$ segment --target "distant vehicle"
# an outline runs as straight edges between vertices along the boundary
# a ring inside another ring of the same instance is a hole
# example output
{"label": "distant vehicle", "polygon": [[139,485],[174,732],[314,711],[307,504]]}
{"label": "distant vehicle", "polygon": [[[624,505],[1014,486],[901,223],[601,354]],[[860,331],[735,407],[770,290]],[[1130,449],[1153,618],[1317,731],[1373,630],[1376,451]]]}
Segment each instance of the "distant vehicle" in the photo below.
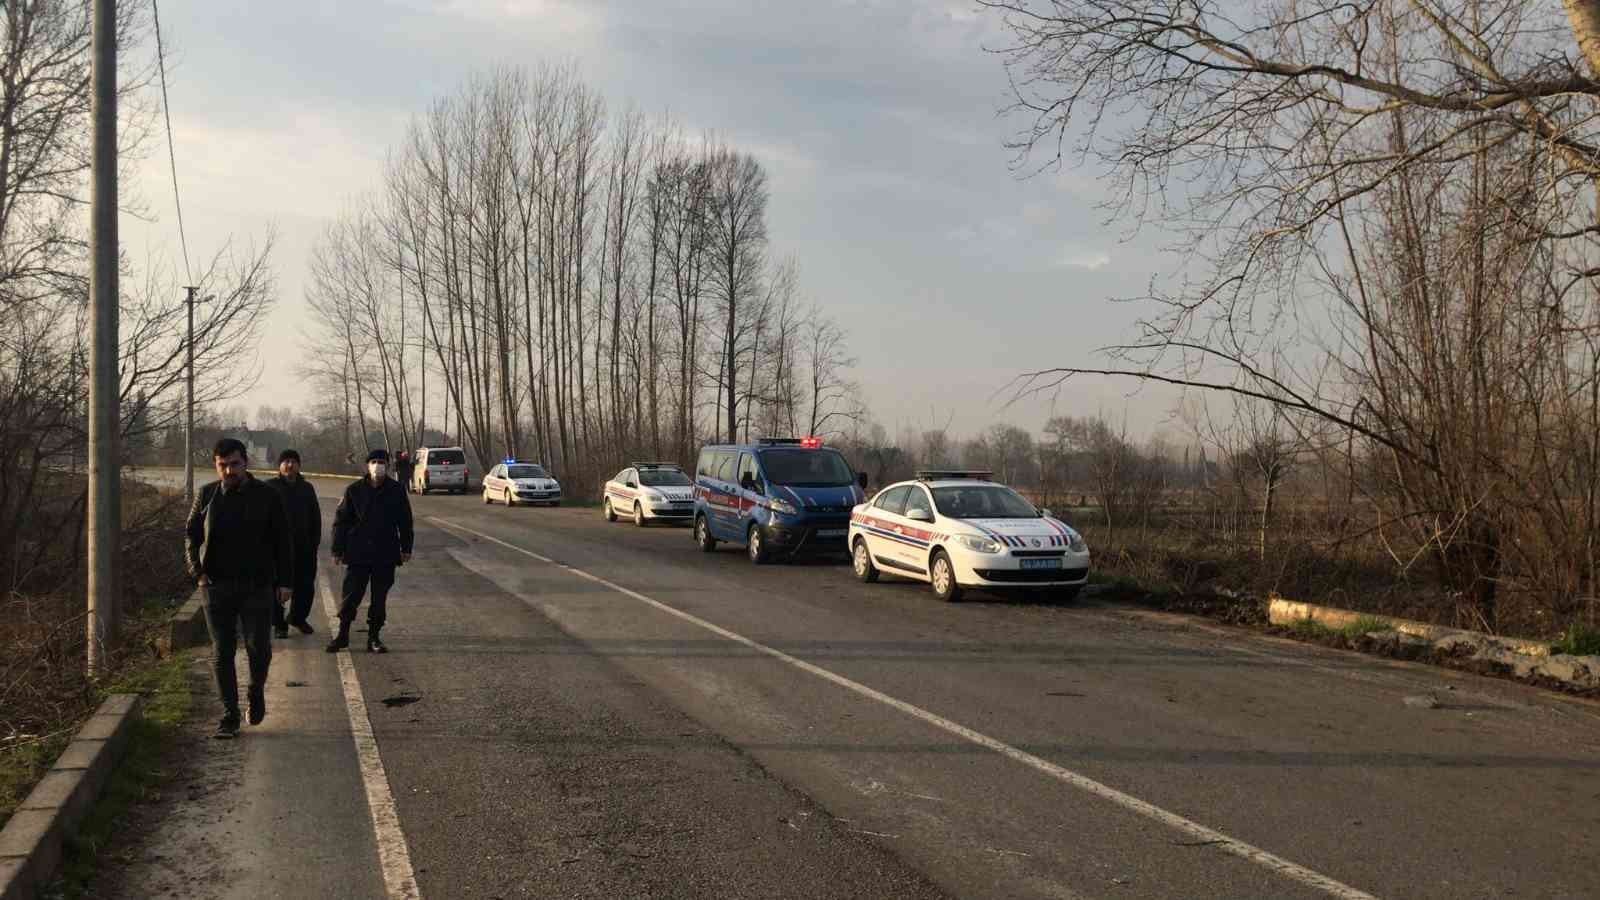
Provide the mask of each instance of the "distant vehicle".
{"label": "distant vehicle", "polygon": [[781,554],[792,556],[801,552],[846,552],[850,509],[865,499],[865,475],[857,476],[839,451],[824,447],[817,437],[802,438],[771,438],[748,444],[708,445],[700,451],[695,478],[694,539],[703,552],[712,552],[720,541],[744,545],[752,562],[762,564]]}
{"label": "distant vehicle", "polygon": [[1075,597],[1087,580],[1091,552],[1077,531],[1035,507],[1011,488],[990,481],[989,471],[919,471],[916,479],[889,485],[852,511],[849,540],[855,574],[864,582],[877,581],[881,572],[929,583],[939,599],[955,603],[970,589],[1000,590],[1022,588],[1044,591],[1063,603]]}
{"label": "distant vehicle", "polygon": [[560,506],[562,493],[560,483],[539,464],[508,459],[493,467],[483,480],[482,502],[489,504],[498,499],[508,507],[513,507],[523,503],[540,503],[555,507]]}
{"label": "distant vehicle", "polygon": [[677,464],[666,462],[634,462],[606,483],[602,504],[605,521],[614,522],[620,516],[630,517],[636,526],[641,527],[654,520],[690,522],[694,513],[694,483]]}
{"label": "distant vehicle", "polygon": [[424,494],[434,490],[448,490],[454,493],[465,493],[469,485],[469,472],[464,451],[461,447],[424,447],[417,450],[414,458],[415,464],[409,488],[412,492]]}

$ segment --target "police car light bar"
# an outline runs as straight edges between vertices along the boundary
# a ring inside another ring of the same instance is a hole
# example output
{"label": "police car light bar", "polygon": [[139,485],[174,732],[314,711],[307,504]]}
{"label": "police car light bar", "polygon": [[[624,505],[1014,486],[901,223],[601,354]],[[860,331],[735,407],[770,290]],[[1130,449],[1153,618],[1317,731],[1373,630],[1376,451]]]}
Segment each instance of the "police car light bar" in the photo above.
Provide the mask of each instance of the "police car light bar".
{"label": "police car light bar", "polygon": [[805,449],[819,449],[822,445],[822,441],[820,437],[812,436],[808,436],[800,439],[800,445]]}
{"label": "police car light bar", "polygon": [[923,481],[956,479],[992,480],[993,470],[918,470],[915,475],[917,479]]}
{"label": "police car light bar", "polygon": [[800,445],[804,442],[798,438],[765,438],[759,439],[757,443],[763,445]]}
{"label": "police car light bar", "polygon": [[636,461],[630,463],[630,467],[644,469],[664,469],[681,470],[681,466],[675,462],[665,461]]}

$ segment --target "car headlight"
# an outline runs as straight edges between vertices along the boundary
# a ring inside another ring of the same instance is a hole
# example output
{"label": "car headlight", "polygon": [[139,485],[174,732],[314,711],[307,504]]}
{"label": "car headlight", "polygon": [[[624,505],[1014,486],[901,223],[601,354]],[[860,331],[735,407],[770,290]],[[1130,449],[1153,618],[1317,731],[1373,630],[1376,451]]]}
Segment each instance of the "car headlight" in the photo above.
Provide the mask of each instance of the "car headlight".
{"label": "car headlight", "polygon": [[792,516],[798,515],[798,509],[792,504],[787,501],[776,498],[772,498],[769,503],[772,510],[780,514]]}
{"label": "car headlight", "polygon": [[1002,552],[1003,548],[998,542],[978,536],[964,535],[957,535],[956,540],[963,546],[978,553],[993,554]]}
{"label": "car headlight", "polygon": [[1087,546],[1081,535],[1075,531],[1070,531],[1068,543],[1070,551],[1077,553],[1081,553],[1087,551]]}
{"label": "car headlight", "polygon": [[656,491],[646,489],[643,493],[644,498],[652,502],[658,503],[666,501],[663,495]]}

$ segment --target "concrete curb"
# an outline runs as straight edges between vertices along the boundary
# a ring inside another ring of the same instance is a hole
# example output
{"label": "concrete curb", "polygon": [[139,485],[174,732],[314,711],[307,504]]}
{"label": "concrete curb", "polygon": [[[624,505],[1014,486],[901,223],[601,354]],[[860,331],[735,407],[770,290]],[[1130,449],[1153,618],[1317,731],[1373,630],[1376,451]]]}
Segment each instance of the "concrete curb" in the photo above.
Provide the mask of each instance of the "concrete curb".
{"label": "concrete curb", "polygon": [[1468,630],[1443,627],[1392,617],[1368,614],[1276,598],[1269,602],[1268,617],[1272,625],[1287,626],[1309,619],[1336,631],[1363,619],[1380,621],[1392,627],[1395,631],[1359,636],[1356,648],[1411,659],[1425,659],[1488,674],[1499,674],[1519,680],[1585,692],[1600,691],[1600,656],[1579,656],[1552,654],[1548,643],[1516,638],[1505,638]]}
{"label": "concrete curb", "polygon": [[142,706],[142,698],[135,694],[115,694],[108,697],[83,726],[53,766],[0,831],[0,900],[30,900],[54,877],[62,859],[64,840],[76,833],[79,825],[99,796],[126,747],[129,731]]}
{"label": "concrete curb", "polygon": [[206,645],[209,641],[209,635],[206,624],[203,598],[200,591],[196,590],[186,602],[174,612],[168,620],[165,633],[162,637],[160,650],[168,654],[187,648]]}

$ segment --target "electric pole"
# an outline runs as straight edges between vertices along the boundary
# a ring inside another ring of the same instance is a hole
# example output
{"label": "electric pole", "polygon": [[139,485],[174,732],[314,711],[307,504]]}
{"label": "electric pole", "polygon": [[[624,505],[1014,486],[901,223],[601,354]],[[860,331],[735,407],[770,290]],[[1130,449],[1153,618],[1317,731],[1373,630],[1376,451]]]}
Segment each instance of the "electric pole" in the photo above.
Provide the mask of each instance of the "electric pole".
{"label": "electric pole", "polygon": [[90,335],[89,454],[87,546],[88,562],[87,601],[87,668],[91,677],[99,677],[109,671],[109,649],[115,645],[119,623],[120,465],[118,446],[120,384],[118,372],[118,228],[116,30],[116,0],[94,0],[92,15],[92,122],[90,270],[91,329]]}
{"label": "electric pole", "polygon": [[192,506],[194,498],[194,309],[196,286],[187,287],[186,389],[185,460],[184,466],[186,496],[188,503]]}

